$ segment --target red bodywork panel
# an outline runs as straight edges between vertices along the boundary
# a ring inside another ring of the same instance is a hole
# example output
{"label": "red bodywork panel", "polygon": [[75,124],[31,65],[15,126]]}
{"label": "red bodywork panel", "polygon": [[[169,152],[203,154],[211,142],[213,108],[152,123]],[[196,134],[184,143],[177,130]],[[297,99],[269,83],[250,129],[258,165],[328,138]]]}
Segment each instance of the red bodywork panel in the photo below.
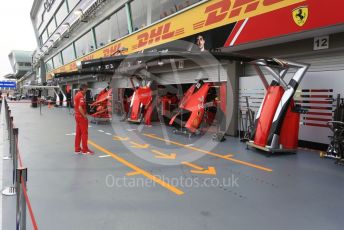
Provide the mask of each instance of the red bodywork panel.
{"label": "red bodywork panel", "polygon": [[139,97],[136,90],[135,91],[131,98],[130,111],[130,115],[129,119],[135,121],[139,119],[141,102],[140,103]]}
{"label": "red bodywork panel", "polygon": [[[206,102],[206,98],[211,85],[210,83],[204,83],[201,87],[197,92],[195,92],[196,86],[197,85],[192,85],[187,91],[184,95],[184,96],[179,105],[179,108],[182,109],[190,111],[191,113],[187,121],[185,122],[185,126],[189,131],[194,132],[198,129],[203,119],[204,113],[204,105]],[[177,113],[177,114],[173,116],[169,124],[172,125],[174,122],[176,118],[181,113]]]}
{"label": "red bodywork panel", "polygon": [[186,92],[183,97],[181,101],[180,102],[179,107],[183,109],[185,109],[185,105],[190,99],[190,98],[194,92],[196,88],[195,84],[194,86],[193,84]]}
{"label": "red bodywork panel", "polygon": [[204,106],[207,95],[210,87],[210,83],[204,83],[204,85],[195,93],[190,96],[184,107],[184,109],[191,111],[191,114],[188,120],[185,125],[186,128],[193,132],[197,129],[198,129],[202,121],[204,114]]}
{"label": "red bodywork panel", "polygon": [[259,146],[265,147],[266,145],[273,119],[274,116],[279,103],[283,95],[284,91],[283,87],[279,86],[269,86],[267,90],[267,92],[264,98],[263,105],[261,111],[260,117],[259,117],[254,140],[254,144],[258,145]]}
{"label": "red bodywork panel", "polygon": [[136,91],[139,99],[142,104],[146,106],[147,105],[151,102],[152,98],[152,91],[150,87],[139,87]]}
{"label": "red bodywork panel", "polygon": [[283,122],[281,131],[280,136],[280,144],[282,144],[284,148],[289,149],[297,149],[298,145],[299,124],[300,122],[300,114],[292,111],[292,109],[294,106],[294,100],[292,100],[289,106],[287,111],[286,116]]}
{"label": "red bodywork panel", "polygon": [[106,90],[108,89],[103,89],[98,95],[95,102],[91,104],[91,107],[97,107],[95,108],[96,112],[90,115],[93,117],[98,118],[111,118],[111,108],[110,110],[111,104],[110,100],[112,97],[112,89]]}
{"label": "red bodywork panel", "polygon": [[[184,109],[185,107],[185,105],[191,96],[195,89],[196,88],[195,85],[192,85],[185,93],[179,104],[179,108]],[[173,125],[174,122],[177,116],[181,114],[179,113],[178,113],[174,115],[171,119],[169,123],[169,125]]]}
{"label": "red bodywork panel", "polygon": [[173,110],[174,106],[178,103],[178,99],[176,95],[165,95],[161,97],[160,100],[159,104],[161,105],[161,115],[164,116],[169,116],[171,111]]}
{"label": "red bodywork panel", "polygon": [[226,100],[227,94],[227,88],[226,83],[221,83],[220,88],[220,107],[224,114],[226,114],[226,106],[227,102]]}
{"label": "red bodywork panel", "polygon": [[130,104],[131,111],[129,119],[134,122],[140,122],[140,117],[144,107],[145,109],[145,120],[146,124],[150,124],[150,119],[152,112],[152,103],[152,91],[150,87],[140,87],[135,90],[135,91],[131,99],[131,106]]}
{"label": "red bodywork panel", "polygon": [[131,97],[129,98],[123,98],[123,104],[124,112],[127,113],[129,112],[130,105],[130,101]]}

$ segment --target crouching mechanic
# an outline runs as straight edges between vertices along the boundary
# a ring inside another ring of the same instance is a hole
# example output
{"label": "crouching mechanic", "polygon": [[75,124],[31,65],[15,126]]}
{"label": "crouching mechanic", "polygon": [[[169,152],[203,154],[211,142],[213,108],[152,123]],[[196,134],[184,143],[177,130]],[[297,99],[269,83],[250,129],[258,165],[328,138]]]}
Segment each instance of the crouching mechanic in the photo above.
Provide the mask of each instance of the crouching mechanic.
{"label": "crouching mechanic", "polygon": [[[86,84],[82,84],[84,85],[81,85],[80,90],[76,95],[74,99],[74,106],[76,125],[75,147],[75,153],[78,154],[82,153],[84,155],[93,155],[94,153],[93,151],[88,148],[88,143],[87,145],[88,137],[88,123],[86,105],[85,97],[87,89],[88,88]],[[82,142],[82,150],[80,147],[80,142]]]}

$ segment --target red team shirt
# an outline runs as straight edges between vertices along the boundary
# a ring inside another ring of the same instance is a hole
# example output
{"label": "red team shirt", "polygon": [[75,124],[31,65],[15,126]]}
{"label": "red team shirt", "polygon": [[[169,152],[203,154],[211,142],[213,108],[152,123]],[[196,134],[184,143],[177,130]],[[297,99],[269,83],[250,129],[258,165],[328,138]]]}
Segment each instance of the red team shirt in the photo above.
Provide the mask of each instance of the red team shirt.
{"label": "red team shirt", "polygon": [[78,117],[83,117],[79,110],[79,106],[82,106],[84,112],[86,113],[86,104],[84,95],[80,92],[78,92],[75,97],[74,100],[74,106],[75,116]]}

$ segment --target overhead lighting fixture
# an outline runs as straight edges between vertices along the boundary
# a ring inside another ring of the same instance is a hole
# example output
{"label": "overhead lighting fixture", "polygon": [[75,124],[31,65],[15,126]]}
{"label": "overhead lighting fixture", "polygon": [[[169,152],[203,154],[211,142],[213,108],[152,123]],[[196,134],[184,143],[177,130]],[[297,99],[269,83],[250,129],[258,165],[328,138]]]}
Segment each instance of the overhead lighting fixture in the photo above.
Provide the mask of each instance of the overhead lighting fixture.
{"label": "overhead lighting fixture", "polygon": [[51,39],[48,41],[52,44],[49,46],[49,50],[51,48],[57,48],[56,45],[58,39],[54,41],[55,40]]}
{"label": "overhead lighting fixture", "polygon": [[58,44],[57,40],[53,43],[52,48],[57,48],[57,42]]}
{"label": "overhead lighting fixture", "polygon": [[74,14],[78,16],[82,16],[83,14],[83,13],[82,9],[78,9],[74,11]]}
{"label": "overhead lighting fixture", "polygon": [[163,66],[164,64],[164,62],[159,58],[157,63],[159,66]]}
{"label": "overhead lighting fixture", "polygon": [[69,38],[69,34],[71,25],[69,23],[65,23],[60,26],[62,27],[66,27],[66,28],[62,33],[63,37],[65,38]]}
{"label": "overhead lighting fixture", "polygon": [[66,27],[66,30],[64,31],[70,30],[71,25],[69,24],[71,23],[65,23],[60,26],[62,27]]}
{"label": "overhead lighting fixture", "polygon": [[55,37],[59,37],[56,39],[59,39],[61,35],[62,34],[58,32],[54,34]]}
{"label": "overhead lighting fixture", "polygon": [[53,44],[53,39],[50,43],[50,45],[48,47],[49,50],[52,48],[54,43]]}
{"label": "overhead lighting fixture", "polygon": [[70,24],[67,22],[61,25],[62,27],[66,27],[70,28]]}
{"label": "overhead lighting fixture", "polygon": [[76,15],[81,19],[81,22],[87,23],[88,22],[85,18],[85,16],[82,10],[83,9],[77,9],[79,10],[75,10],[74,13]]}

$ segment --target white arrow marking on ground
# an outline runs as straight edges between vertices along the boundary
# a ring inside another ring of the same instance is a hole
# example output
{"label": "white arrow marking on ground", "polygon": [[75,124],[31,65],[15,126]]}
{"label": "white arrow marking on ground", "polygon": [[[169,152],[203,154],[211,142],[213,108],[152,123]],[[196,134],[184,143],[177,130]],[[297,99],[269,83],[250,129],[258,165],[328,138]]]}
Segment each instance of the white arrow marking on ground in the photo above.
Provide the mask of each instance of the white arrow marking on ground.
{"label": "white arrow marking on ground", "polygon": [[109,135],[113,135],[110,133],[105,133],[105,134]]}
{"label": "white arrow marking on ground", "polygon": [[105,132],[102,130],[97,130],[100,132]]}

